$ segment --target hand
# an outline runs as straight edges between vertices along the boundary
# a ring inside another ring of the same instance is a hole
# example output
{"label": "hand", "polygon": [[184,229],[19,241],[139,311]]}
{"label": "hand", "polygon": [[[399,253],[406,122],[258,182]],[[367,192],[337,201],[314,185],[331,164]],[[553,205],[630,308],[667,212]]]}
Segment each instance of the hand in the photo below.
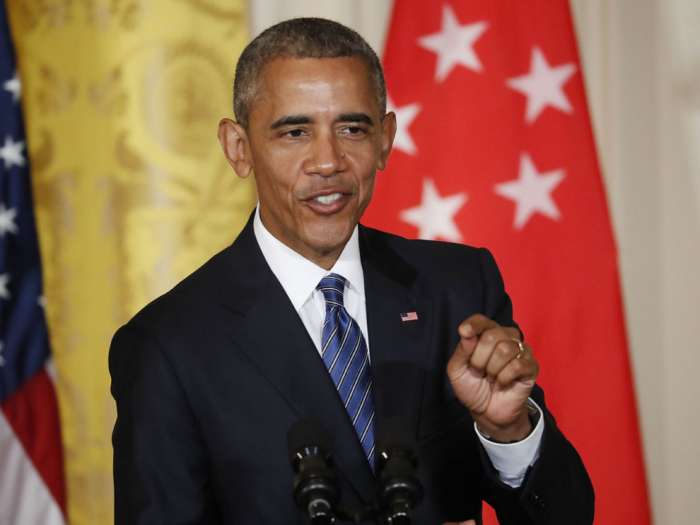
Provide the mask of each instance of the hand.
{"label": "hand", "polygon": [[469,409],[480,431],[496,441],[511,442],[524,439],[532,430],[528,416],[526,404],[540,367],[528,347],[524,345],[525,351],[521,353],[518,342],[521,338],[518,330],[511,327],[504,327],[478,313],[463,321],[458,328],[460,340],[453,355],[447,365],[447,374],[457,398]]}
{"label": "hand", "polygon": [[459,522],[447,522],[442,525],[476,525],[476,522],[473,520],[467,520],[469,521]]}

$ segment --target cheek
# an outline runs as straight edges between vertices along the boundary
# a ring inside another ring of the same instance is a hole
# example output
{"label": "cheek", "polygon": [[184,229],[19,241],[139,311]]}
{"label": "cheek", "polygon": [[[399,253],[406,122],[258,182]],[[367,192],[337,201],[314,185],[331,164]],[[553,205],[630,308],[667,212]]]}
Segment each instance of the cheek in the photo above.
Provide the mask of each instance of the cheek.
{"label": "cheek", "polygon": [[286,202],[294,202],[294,195],[300,194],[300,190],[303,189],[304,177],[299,175],[301,172],[299,156],[292,153],[285,154],[278,152],[273,156],[268,159],[269,172],[273,175],[270,182],[273,186],[273,190]]}
{"label": "cheek", "polygon": [[362,213],[368,205],[372,197],[374,188],[374,178],[372,178],[364,182],[366,183],[362,189],[362,196],[360,205]]}
{"label": "cheek", "polygon": [[359,173],[361,174],[358,181],[363,194],[371,193],[373,188],[376,174],[376,165],[373,161],[374,159],[371,161],[366,161],[360,168]]}
{"label": "cheek", "polygon": [[355,213],[357,221],[361,217],[368,205],[372,197],[374,186],[374,176],[368,176],[362,178],[359,182],[358,195],[357,208]]}
{"label": "cheek", "polygon": [[290,201],[291,196],[295,182],[294,177],[291,176],[292,170],[288,169],[285,163],[277,162],[279,159],[271,158],[266,158],[265,162],[257,163],[255,172],[260,192],[264,192],[265,198],[271,198],[281,204]]}

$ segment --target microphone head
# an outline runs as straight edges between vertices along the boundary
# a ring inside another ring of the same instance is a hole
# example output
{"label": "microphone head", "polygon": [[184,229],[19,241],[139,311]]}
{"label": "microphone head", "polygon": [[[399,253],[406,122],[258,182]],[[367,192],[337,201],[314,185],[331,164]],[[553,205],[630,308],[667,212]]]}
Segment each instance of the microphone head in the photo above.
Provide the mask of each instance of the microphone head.
{"label": "microphone head", "polygon": [[417,365],[407,362],[390,362],[377,365],[373,370],[375,390],[376,426],[377,476],[377,495],[385,523],[406,524],[412,523],[411,516],[413,510],[423,497],[423,489],[417,473],[418,462],[417,452],[418,415],[425,371]]}
{"label": "microphone head", "polygon": [[309,418],[298,420],[291,426],[287,435],[287,439],[289,458],[295,474],[292,494],[298,507],[313,525],[322,525],[335,523],[335,507],[339,500],[340,495],[339,488],[330,456],[331,444],[331,438],[318,422]]}
{"label": "microphone head", "polygon": [[332,446],[332,441],[330,436],[317,421],[311,418],[304,418],[294,423],[290,428],[287,435],[287,441],[289,458],[291,463],[295,464],[305,449],[317,448],[321,455],[327,458]]}

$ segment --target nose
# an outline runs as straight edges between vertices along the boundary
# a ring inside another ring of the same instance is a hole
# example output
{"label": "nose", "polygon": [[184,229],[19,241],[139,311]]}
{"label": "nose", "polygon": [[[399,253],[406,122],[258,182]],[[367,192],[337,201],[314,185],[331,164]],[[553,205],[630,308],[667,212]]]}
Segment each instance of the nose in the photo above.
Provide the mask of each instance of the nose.
{"label": "nose", "polygon": [[345,169],[345,155],[341,148],[337,138],[333,133],[315,136],[310,145],[308,157],[304,165],[304,169],[307,174],[316,174],[326,177],[331,176]]}

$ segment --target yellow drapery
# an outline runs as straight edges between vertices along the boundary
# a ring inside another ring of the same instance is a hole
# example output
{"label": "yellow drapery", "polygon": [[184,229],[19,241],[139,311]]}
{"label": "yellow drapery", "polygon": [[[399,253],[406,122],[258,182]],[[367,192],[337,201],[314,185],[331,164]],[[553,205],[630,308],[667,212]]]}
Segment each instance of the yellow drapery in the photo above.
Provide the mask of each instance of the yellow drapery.
{"label": "yellow drapery", "polygon": [[220,116],[230,115],[231,85],[235,60],[248,38],[244,0],[7,0],[7,4],[23,88],[24,111],[43,264],[48,315],[61,414],[67,476],[68,512],[71,525],[97,525],[113,523],[112,456],[110,437],[116,411],[108,390],[107,349],[113,331],[147,302],[163,292],[236,237],[255,201],[253,182],[239,180],[227,166],[216,141],[216,125]]}

